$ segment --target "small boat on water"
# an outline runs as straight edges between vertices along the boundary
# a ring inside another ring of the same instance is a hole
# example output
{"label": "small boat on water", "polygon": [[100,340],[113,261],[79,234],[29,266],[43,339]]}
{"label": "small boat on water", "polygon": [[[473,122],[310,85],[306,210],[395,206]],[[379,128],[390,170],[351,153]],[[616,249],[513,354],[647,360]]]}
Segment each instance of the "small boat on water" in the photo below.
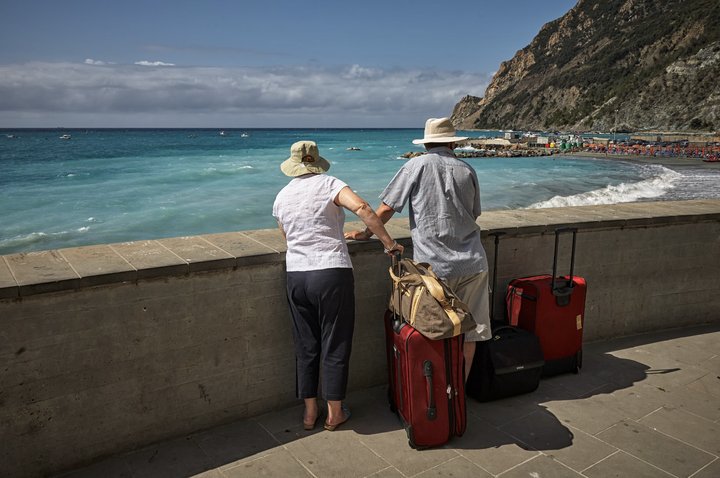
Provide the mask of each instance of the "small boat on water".
{"label": "small boat on water", "polygon": [[224,131],[220,131],[219,134],[221,136],[227,136],[227,133]]}
{"label": "small boat on water", "polygon": [[64,134],[60,136],[59,139],[65,140],[69,140],[71,139],[71,135],[69,134]]}
{"label": "small boat on water", "polygon": [[245,138],[250,136],[246,133],[244,131],[241,135],[241,137]]}
{"label": "small boat on water", "polygon": [[350,151],[359,151],[362,149],[358,147],[348,147],[347,150]]}

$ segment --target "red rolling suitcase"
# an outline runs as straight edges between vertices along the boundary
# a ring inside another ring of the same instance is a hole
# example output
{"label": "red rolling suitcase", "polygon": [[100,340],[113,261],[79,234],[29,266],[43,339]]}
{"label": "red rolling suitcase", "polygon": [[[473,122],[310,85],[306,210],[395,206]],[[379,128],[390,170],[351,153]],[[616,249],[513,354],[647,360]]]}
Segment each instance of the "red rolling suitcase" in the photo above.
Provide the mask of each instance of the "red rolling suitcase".
{"label": "red rolling suitcase", "polygon": [[[514,279],[509,283],[506,298],[508,317],[511,325],[516,325],[535,334],[540,340],[544,358],[543,377],[566,372],[577,373],[582,365],[582,337],[586,295],[586,279],[573,275],[577,228],[567,228],[555,230],[555,244],[552,275],[543,275]],[[572,232],[572,246],[570,271],[568,276],[557,276],[557,264],[559,239],[562,232]]]}
{"label": "red rolling suitcase", "polygon": [[385,315],[385,325],[388,367],[388,395],[391,409],[396,412],[404,427],[411,447],[420,449],[443,445],[454,436],[462,436],[466,427],[464,376],[463,335],[446,339],[430,340],[408,324],[399,316],[388,310]]}
{"label": "red rolling suitcase", "polygon": [[408,324],[398,318],[388,309],[385,318],[385,323],[388,352],[389,398],[391,407],[398,415],[406,431],[410,446],[420,449],[443,445],[454,436],[462,436],[466,427],[466,419],[462,343],[462,335],[442,340],[432,340],[427,338]]}

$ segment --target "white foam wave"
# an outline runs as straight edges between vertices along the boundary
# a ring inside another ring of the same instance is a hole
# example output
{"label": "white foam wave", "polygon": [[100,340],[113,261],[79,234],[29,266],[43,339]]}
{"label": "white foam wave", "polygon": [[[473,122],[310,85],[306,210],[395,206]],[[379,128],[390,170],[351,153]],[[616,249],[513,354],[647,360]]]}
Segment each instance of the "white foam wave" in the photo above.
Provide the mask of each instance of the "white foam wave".
{"label": "white foam wave", "polygon": [[675,186],[676,181],[683,176],[679,173],[660,166],[659,175],[634,183],[623,183],[616,185],[610,185],[603,188],[570,196],[556,196],[548,200],[532,204],[527,208],[540,208],[594,205],[613,204],[637,201],[641,199],[648,199],[660,197]]}
{"label": "white foam wave", "polygon": [[10,238],[0,239],[0,248],[4,249],[7,248],[11,248],[21,246],[25,246],[41,242],[47,238],[48,234],[41,232],[33,232],[25,235],[21,235]]}
{"label": "white foam wave", "polygon": [[456,151],[473,152],[478,152],[485,151],[484,149],[480,149],[470,146],[465,146],[461,147],[455,148]]}
{"label": "white foam wave", "polygon": [[55,241],[68,237],[73,237],[78,233],[82,234],[91,230],[90,226],[83,226],[72,230],[66,230],[55,232],[32,232],[15,236],[14,237],[0,238],[0,250],[24,250],[33,245],[51,244]]}
{"label": "white foam wave", "polygon": [[233,164],[228,166],[220,167],[214,167],[210,166],[205,168],[200,171],[200,176],[204,177],[223,176],[227,176],[235,174],[240,171],[250,169],[255,169],[255,167],[251,165],[237,165]]}

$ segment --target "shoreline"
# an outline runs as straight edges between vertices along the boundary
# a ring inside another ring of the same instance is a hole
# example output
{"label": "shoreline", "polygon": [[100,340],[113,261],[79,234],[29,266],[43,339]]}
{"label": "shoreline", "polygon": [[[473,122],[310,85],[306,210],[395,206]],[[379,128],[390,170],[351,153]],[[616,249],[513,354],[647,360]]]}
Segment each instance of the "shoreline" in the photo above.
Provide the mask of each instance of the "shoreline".
{"label": "shoreline", "polygon": [[697,158],[646,156],[638,155],[624,155],[610,154],[591,152],[570,152],[566,153],[559,153],[558,156],[572,156],[601,159],[623,161],[644,164],[655,164],[674,169],[692,168],[715,169],[720,170],[720,161],[710,162],[705,162],[701,159]]}

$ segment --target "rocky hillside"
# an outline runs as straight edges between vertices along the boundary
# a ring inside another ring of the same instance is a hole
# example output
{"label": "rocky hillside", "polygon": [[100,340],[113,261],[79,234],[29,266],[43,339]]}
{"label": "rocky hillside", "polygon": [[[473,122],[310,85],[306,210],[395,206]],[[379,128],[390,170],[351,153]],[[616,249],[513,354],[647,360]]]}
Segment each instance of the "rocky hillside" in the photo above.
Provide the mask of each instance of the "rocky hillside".
{"label": "rocky hillside", "polygon": [[538,130],[630,130],[651,129],[674,130],[720,130],[720,0],[579,0],[576,6],[561,18],[545,25],[529,45],[516,53],[515,57],[501,64],[482,98],[467,96],[456,105],[452,117],[457,128],[478,128]]}

